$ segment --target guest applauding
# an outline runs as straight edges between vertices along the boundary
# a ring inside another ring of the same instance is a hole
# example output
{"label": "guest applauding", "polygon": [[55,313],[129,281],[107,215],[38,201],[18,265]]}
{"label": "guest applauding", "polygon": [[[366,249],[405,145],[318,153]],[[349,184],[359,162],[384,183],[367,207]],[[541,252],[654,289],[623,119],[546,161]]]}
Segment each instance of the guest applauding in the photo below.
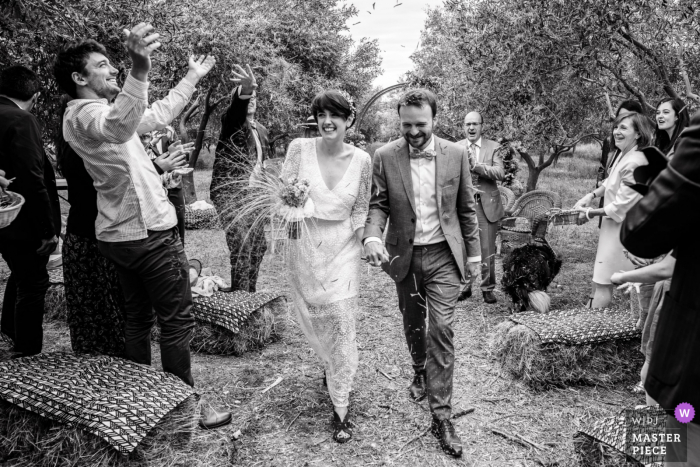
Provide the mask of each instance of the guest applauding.
{"label": "guest applauding", "polygon": [[[115,264],[125,296],[126,321],[125,328],[125,351],[127,358],[137,363],[151,364],[150,334],[156,315],[161,326],[161,358],[164,370],[174,374],[192,387],[194,382],[191,372],[189,345],[194,320],[191,312],[192,302],[187,259],[176,228],[177,222],[176,214],[158,175],[137,135],[165,127],[180,113],[193,94],[196,85],[214,66],[214,58],[190,59],[187,75],[163,100],[155,102],[148,108],[148,77],[151,67],[151,55],[160,45],[151,25],[141,23],[131,31],[126,31],[126,47],[133,64],[121,90],[116,81],[118,70],[112,67],[101,45],[92,40],[70,45],[58,55],[54,69],[58,84],[75,99],[69,103],[63,119],[63,134],[66,141],[82,159],[97,191],[98,214],[95,226],[99,252]],[[230,423],[230,414],[206,413],[200,424],[207,429]],[[75,48],[91,44],[93,50],[76,58]]]}
{"label": "guest applauding", "polygon": [[[586,221],[598,216],[603,217],[593,275],[593,291],[588,306],[594,308],[603,308],[609,305],[612,299],[613,286],[611,282],[612,273],[622,270],[632,270],[633,266],[623,253],[623,249],[619,239],[620,226],[627,212],[642,197],[625,183],[635,183],[633,173],[637,167],[648,164],[646,157],[637,149],[648,146],[651,141],[652,130],[648,118],[638,113],[634,112],[619,117],[615,120],[613,134],[615,145],[621,152],[610,168],[610,174],[597,189],[580,199],[574,207],[581,212],[581,220]],[[590,207],[595,199],[604,195],[605,199],[604,207],[596,209]]]}
{"label": "guest applauding", "polygon": [[14,179],[11,190],[25,197],[25,203],[15,220],[8,226],[0,230],[0,253],[9,266],[10,273],[3,301],[1,324],[2,332],[14,341],[14,350],[20,357],[41,353],[43,341],[43,330],[44,298],[49,286],[47,267],[49,255],[56,247],[61,219],[53,169],[44,151],[39,123],[31,112],[39,95],[39,79],[33,71],[22,66],[13,66],[4,70],[0,76],[0,167],[2,171],[0,185],[7,186],[8,179]]}
{"label": "guest applauding", "polygon": [[689,116],[686,106],[682,100],[668,97],[660,101],[656,108],[656,130],[654,140],[654,145],[664,154],[670,159],[672,157],[678,137],[683,130],[689,125]]}

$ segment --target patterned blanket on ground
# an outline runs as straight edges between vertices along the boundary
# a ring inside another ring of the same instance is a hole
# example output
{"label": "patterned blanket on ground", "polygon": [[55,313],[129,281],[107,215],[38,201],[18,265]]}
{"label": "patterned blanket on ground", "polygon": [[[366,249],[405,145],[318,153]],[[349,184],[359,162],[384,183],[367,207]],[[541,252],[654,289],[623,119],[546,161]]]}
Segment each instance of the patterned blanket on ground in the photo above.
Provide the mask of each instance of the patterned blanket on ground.
{"label": "patterned blanket on ground", "polygon": [[76,355],[71,353],[46,353],[35,356],[11,360],[0,363],[0,398],[44,417],[72,426],[76,426],[103,439],[123,454],[131,453],[155,425],[179,404],[194,394],[194,390],[172,375],[121,359],[105,356]]}
{"label": "patterned blanket on ground", "polygon": [[267,293],[252,293],[241,291],[229,292],[216,292],[210,297],[199,296],[194,299],[193,314],[196,320],[206,323],[220,326],[235,334],[240,332],[252,313],[264,306],[279,307],[286,307],[286,302],[283,296]]}
{"label": "patterned blanket on ground", "polygon": [[[576,435],[584,435],[594,440],[608,445],[620,452],[628,455],[644,465],[655,465],[654,463],[663,460],[663,456],[647,454],[642,450],[638,453],[633,453],[631,449],[627,449],[628,445],[628,439],[633,439],[632,434],[640,435],[640,439],[646,439],[646,435],[652,436],[664,432],[666,414],[664,410],[657,406],[624,410],[617,415],[600,419],[596,421],[592,420],[584,424],[584,428],[579,431]],[[641,420],[648,418],[654,421],[654,423],[634,423],[632,419]],[[653,446],[648,441],[644,446]]]}
{"label": "patterned blanket on ground", "polygon": [[560,344],[579,345],[629,339],[640,336],[641,332],[636,327],[636,321],[627,310],[619,311],[604,309],[585,309],[554,311],[548,313],[524,312],[511,316],[510,319],[531,329],[540,337],[542,344],[555,343]]}

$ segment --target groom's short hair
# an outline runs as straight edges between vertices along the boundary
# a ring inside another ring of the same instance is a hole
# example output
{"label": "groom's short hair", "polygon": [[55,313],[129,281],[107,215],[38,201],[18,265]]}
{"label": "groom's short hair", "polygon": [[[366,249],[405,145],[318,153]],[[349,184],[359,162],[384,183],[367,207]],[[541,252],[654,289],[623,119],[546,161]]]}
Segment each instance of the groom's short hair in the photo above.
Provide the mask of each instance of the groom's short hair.
{"label": "groom's short hair", "polygon": [[426,89],[416,89],[407,91],[399,100],[397,106],[397,112],[400,112],[400,108],[404,106],[424,107],[422,106],[427,105],[432,109],[432,116],[435,117],[437,112],[437,106],[436,97],[434,93]]}

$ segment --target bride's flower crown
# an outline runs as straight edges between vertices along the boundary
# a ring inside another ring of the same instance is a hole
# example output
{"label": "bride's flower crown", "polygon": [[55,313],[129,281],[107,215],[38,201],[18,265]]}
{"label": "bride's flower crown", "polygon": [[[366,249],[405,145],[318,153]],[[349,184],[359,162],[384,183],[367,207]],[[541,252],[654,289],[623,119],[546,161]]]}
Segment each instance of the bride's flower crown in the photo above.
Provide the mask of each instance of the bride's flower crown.
{"label": "bride's flower crown", "polygon": [[356,109],[355,104],[352,98],[347,92],[343,90],[339,90],[338,93],[348,102],[351,112],[350,118],[352,119],[353,123],[354,123],[356,115]]}

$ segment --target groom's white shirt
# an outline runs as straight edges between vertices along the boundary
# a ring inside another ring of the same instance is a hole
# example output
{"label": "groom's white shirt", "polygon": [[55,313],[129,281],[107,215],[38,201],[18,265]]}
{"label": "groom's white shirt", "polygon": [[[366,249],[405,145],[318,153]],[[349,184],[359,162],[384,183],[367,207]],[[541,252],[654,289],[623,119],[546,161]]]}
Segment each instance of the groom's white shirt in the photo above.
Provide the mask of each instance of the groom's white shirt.
{"label": "groom's white shirt", "polygon": [[[414,237],[414,246],[422,246],[439,243],[446,240],[440,225],[438,208],[436,196],[436,158],[434,157],[430,160],[424,158],[410,159],[413,193],[416,210],[416,225]],[[433,135],[423,150],[435,152],[435,139]],[[363,244],[382,241],[379,237],[368,237]],[[481,262],[481,256],[468,257],[468,262]],[[411,152],[418,151],[418,149],[410,147]]]}

